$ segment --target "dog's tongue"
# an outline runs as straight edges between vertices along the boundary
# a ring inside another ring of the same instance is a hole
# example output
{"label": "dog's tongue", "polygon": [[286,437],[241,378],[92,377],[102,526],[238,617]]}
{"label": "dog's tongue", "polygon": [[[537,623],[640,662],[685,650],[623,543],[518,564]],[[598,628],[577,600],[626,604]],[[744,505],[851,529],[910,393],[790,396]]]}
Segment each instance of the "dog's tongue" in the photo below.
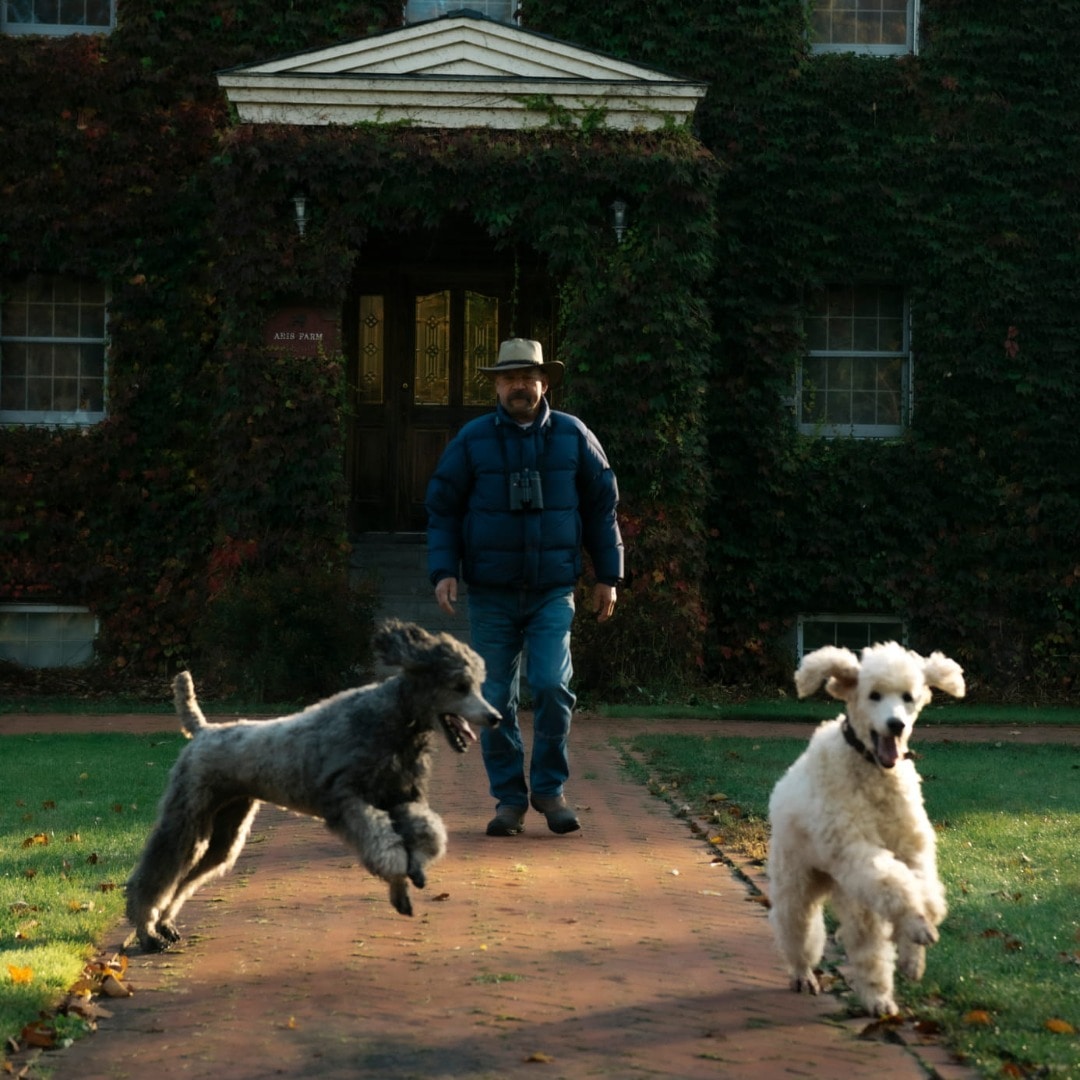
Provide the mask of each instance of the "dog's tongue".
{"label": "dog's tongue", "polygon": [[885,768],[891,768],[895,766],[899,756],[897,739],[892,736],[880,736],[876,742],[876,755],[880,764]]}
{"label": "dog's tongue", "polygon": [[471,742],[477,742],[477,737],[466,720],[459,716],[452,714],[446,714],[446,721],[457,731]]}

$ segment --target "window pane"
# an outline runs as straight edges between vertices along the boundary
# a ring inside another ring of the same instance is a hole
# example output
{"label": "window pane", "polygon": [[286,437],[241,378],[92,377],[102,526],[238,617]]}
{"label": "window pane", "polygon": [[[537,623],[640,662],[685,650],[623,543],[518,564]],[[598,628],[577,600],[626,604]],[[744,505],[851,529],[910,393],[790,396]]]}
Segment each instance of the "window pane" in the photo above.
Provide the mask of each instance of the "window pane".
{"label": "window pane", "polygon": [[359,318],[359,346],[358,399],[360,404],[382,404],[383,398],[385,351],[384,336],[385,332],[384,299],[382,295],[362,295],[360,299]]}
{"label": "window pane", "polygon": [[851,412],[851,397],[848,391],[838,391],[830,390],[824,395],[825,409],[824,421],[828,424],[841,425],[848,425],[853,422]]}
{"label": "window pane", "polygon": [[449,382],[450,360],[449,343],[450,321],[450,292],[445,290],[431,295],[417,297],[415,303],[416,335],[414,373],[414,403],[418,405],[449,405]]}
{"label": "window pane", "polygon": [[85,25],[85,5],[84,0],[60,0],[59,13],[59,22],[68,25]]}
{"label": "window pane", "polygon": [[111,24],[111,0],[87,0],[86,7],[86,25],[91,26],[108,28]]}
{"label": "window pane", "polygon": [[493,366],[497,360],[499,343],[498,336],[498,323],[499,303],[497,297],[466,291],[465,296],[465,323],[463,404],[468,405],[490,405],[493,397],[493,385],[489,377],[477,370],[482,366]]}
{"label": "window pane", "polygon": [[53,336],[53,308],[51,300],[44,302],[32,302],[28,305],[27,314],[27,331],[29,337],[46,337]]}
{"label": "window pane", "polygon": [[80,311],[78,304],[62,303],[57,302],[54,312],[53,335],[59,337],[79,337]]}

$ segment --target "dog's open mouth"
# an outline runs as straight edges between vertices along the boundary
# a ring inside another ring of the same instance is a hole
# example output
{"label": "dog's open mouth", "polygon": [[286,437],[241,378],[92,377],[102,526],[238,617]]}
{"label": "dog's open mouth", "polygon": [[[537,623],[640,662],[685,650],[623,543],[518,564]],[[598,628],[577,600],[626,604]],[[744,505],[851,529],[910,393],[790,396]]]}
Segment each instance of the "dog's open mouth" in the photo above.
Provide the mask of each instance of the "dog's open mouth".
{"label": "dog's open mouth", "polygon": [[899,759],[899,749],[898,740],[892,735],[881,735],[875,731],[872,735],[875,756],[879,764],[886,769],[890,769],[894,767]]}
{"label": "dog's open mouth", "polygon": [[441,714],[439,718],[445,731],[446,737],[451,747],[458,753],[464,753],[468,750],[470,742],[477,742],[477,737],[466,720],[454,714]]}

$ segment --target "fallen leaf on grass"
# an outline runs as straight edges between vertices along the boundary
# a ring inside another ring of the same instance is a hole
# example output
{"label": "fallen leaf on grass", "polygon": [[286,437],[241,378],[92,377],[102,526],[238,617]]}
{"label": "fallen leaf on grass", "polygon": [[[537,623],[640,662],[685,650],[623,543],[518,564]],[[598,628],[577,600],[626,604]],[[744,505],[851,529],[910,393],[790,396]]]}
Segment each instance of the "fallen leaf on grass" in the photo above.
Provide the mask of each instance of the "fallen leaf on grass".
{"label": "fallen leaf on grass", "polygon": [[33,978],[33,967],[20,967],[9,965],[7,968],[12,982],[16,984],[28,984],[32,982]]}
{"label": "fallen leaf on grass", "polygon": [[25,849],[35,846],[44,846],[48,845],[49,841],[48,835],[44,833],[39,833],[25,839],[22,843],[22,848]]}
{"label": "fallen leaf on grass", "polygon": [[985,1010],[971,1010],[963,1016],[963,1022],[971,1026],[987,1026],[991,1025],[992,1021],[990,1014]]}
{"label": "fallen leaf on grass", "polygon": [[1069,1022],[1059,1018],[1051,1018],[1045,1021],[1044,1026],[1047,1030],[1053,1033],[1071,1035],[1076,1034],[1076,1028]]}

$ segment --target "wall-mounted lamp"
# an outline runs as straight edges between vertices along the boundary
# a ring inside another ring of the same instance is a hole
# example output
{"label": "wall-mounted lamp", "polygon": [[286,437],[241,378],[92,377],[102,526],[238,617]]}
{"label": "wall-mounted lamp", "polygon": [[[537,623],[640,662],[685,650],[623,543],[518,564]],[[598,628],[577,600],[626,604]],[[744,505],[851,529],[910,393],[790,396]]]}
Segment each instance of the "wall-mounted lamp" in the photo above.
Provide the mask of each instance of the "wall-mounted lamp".
{"label": "wall-mounted lamp", "polygon": [[620,199],[616,199],[610,206],[612,217],[612,225],[618,242],[621,243],[627,228],[627,203]]}
{"label": "wall-mounted lamp", "polygon": [[302,195],[295,195],[292,200],[294,204],[295,212],[295,221],[298,232],[301,237],[305,236],[307,219],[306,214],[306,197]]}

